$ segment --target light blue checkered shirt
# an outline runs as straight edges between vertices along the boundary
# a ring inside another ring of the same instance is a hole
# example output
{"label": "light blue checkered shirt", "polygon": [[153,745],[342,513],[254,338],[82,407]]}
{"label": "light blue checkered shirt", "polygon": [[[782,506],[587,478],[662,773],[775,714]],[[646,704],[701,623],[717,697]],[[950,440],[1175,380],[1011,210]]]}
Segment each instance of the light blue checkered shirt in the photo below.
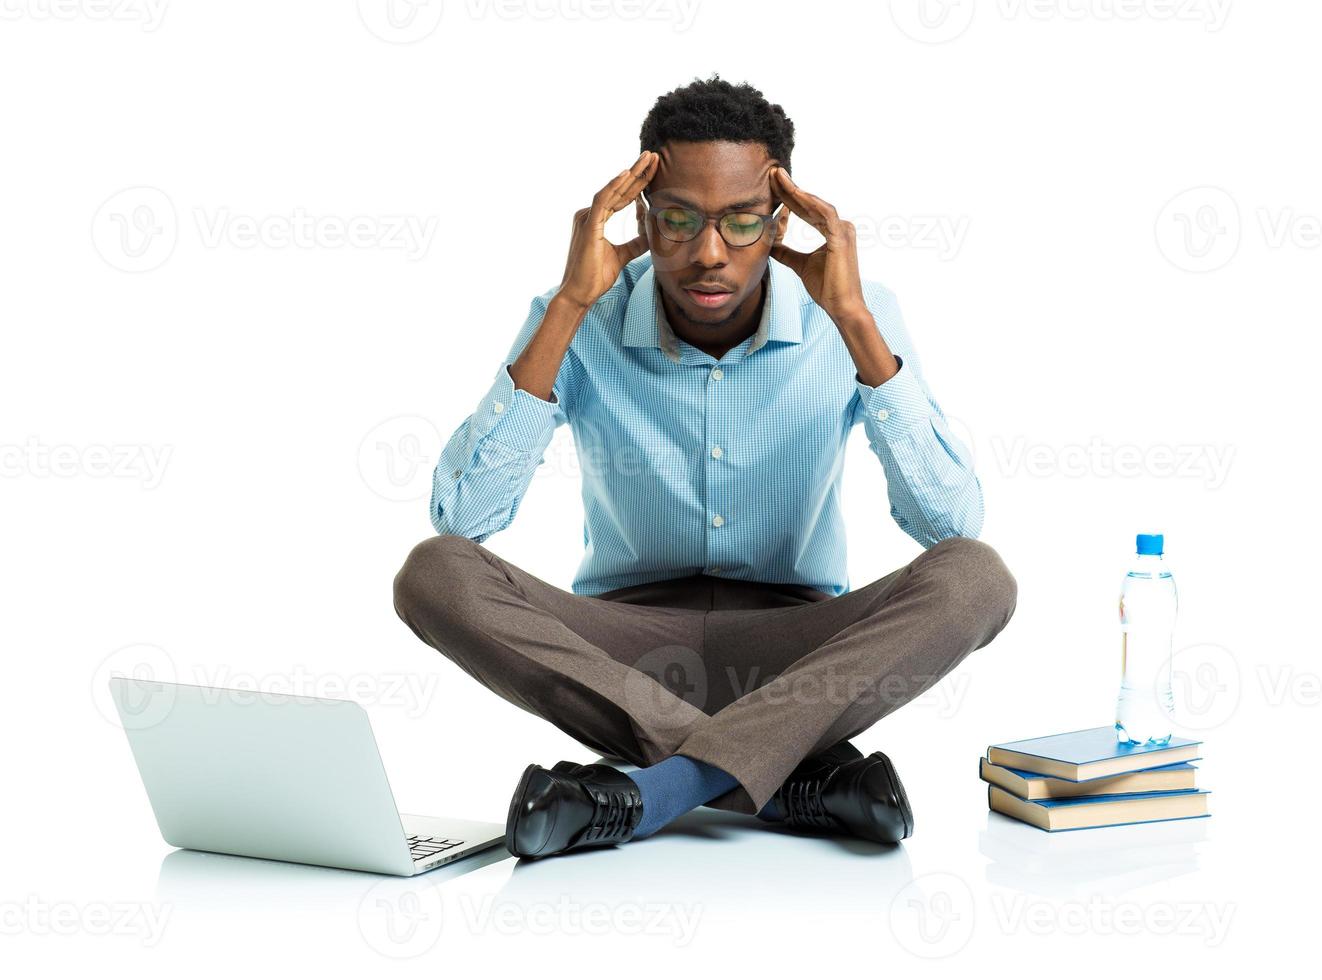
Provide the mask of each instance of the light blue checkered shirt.
{"label": "light blue checkered shirt", "polygon": [[840,493],[846,441],[860,422],[884,471],[891,516],[903,530],[927,548],[949,536],[977,537],[984,517],[982,492],[967,448],[954,437],[926,384],[893,293],[879,283],[864,281],[864,298],[885,340],[902,365],[898,373],[879,387],[862,384],[839,330],[791,269],[771,258],[769,294],[757,332],[717,359],[680,340],[665,321],[648,253],[631,262],[585,317],[562,363],[549,402],[515,387],[509,369],[541,323],[556,287],[533,300],[531,311],[487,393],[449,439],[435,469],[430,510],[435,531],[482,541],[510,525],[558,424],[570,424],[582,474],[585,553],[571,586],[575,594],[592,595],[631,585],[701,573],[755,581],[804,584],[833,596],[849,590]]}

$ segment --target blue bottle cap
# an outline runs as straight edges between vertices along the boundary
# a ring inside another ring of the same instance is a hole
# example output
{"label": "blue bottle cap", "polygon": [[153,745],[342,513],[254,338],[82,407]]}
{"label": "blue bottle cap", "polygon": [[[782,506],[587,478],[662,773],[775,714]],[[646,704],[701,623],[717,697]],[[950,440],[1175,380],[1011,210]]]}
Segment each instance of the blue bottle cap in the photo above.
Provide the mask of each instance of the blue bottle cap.
{"label": "blue bottle cap", "polygon": [[1162,555],[1164,551],[1164,534],[1138,534],[1136,542],[1137,554],[1142,555]]}

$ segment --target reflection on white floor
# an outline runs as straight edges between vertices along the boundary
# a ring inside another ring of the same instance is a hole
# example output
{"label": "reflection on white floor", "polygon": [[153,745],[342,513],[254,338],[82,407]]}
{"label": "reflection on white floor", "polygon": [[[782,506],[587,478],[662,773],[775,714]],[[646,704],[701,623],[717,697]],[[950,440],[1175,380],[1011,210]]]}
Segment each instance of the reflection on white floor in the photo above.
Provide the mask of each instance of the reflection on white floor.
{"label": "reflection on white floor", "polygon": [[575,902],[586,916],[593,909],[660,918],[679,938],[687,917],[720,918],[745,915],[764,904],[780,915],[885,915],[893,896],[914,878],[905,848],[849,839],[802,835],[743,815],[703,808],[681,818],[659,835],[629,844],[534,860],[516,860],[501,846],[418,877],[399,878],[187,850],[172,850],[161,863],[155,900],[173,907],[175,919],[222,917],[254,918],[340,912],[356,917],[365,934],[388,931],[375,918],[420,917],[439,898],[451,927],[459,920],[469,932],[502,928],[490,917],[503,916],[511,931],[517,931],[514,920],[534,914],[572,917]]}
{"label": "reflection on white floor", "polygon": [[1100,892],[1115,893],[1165,881],[1199,870],[1199,845],[1208,840],[1211,817],[1065,832],[1047,833],[995,812],[988,812],[986,828],[979,835],[979,851],[992,862],[985,869],[988,884],[1050,897],[1081,898]]}
{"label": "reflection on white floor", "polygon": [[516,860],[501,846],[414,878],[399,878],[208,853],[173,850],[160,864],[155,900],[171,909],[172,930],[201,937],[229,934],[326,935],[352,955],[368,953],[394,960],[419,959],[499,936],[516,942],[589,937],[600,942],[649,940],[649,948],[673,950],[725,941],[749,928],[774,935],[800,928],[808,919],[846,930],[854,943],[879,942],[923,960],[947,960],[968,948],[988,950],[1026,935],[1076,937],[1076,919],[1105,934],[1112,914],[1159,915],[1191,908],[1203,930],[1187,941],[1206,945],[1233,918],[1234,904],[1218,897],[1208,865],[1213,820],[1202,819],[1050,834],[998,814],[928,805],[918,836],[897,847],[798,832],[742,814],[699,807],[650,839],[535,860]]}

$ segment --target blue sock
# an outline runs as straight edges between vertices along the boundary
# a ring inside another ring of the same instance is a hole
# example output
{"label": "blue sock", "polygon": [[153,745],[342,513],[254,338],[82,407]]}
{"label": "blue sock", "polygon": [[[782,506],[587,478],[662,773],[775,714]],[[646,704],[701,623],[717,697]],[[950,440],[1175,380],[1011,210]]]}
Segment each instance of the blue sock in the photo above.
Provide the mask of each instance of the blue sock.
{"label": "blue sock", "polygon": [[760,819],[767,821],[782,821],[784,816],[774,797],[755,815]]}
{"label": "blue sock", "polygon": [[673,755],[649,767],[626,773],[639,787],[643,802],[642,818],[633,835],[633,840],[647,837],[678,817],[736,787],[739,783],[735,777],[712,765],[680,755]]}

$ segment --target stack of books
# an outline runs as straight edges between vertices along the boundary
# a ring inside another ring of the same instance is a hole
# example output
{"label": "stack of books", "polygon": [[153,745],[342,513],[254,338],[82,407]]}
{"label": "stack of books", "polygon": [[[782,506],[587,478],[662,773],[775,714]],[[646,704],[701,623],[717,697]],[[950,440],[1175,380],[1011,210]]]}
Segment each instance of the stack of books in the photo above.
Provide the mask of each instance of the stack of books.
{"label": "stack of books", "polygon": [[988,785],[990,809],[1050,832],[1204,817],[1208,816],[1207,791],[1196,786],[1197,768],[1190,763],[1200,758],[1201,742],[1175,737],[1165,744],[1118,743],[1115,728],[1109,726],[989,746],[980,763],[980,776]]}

